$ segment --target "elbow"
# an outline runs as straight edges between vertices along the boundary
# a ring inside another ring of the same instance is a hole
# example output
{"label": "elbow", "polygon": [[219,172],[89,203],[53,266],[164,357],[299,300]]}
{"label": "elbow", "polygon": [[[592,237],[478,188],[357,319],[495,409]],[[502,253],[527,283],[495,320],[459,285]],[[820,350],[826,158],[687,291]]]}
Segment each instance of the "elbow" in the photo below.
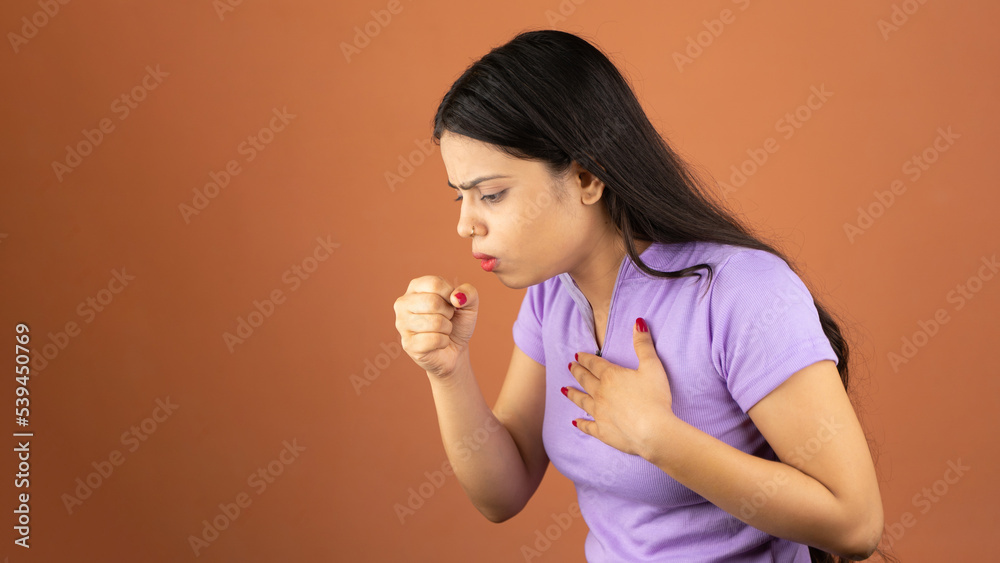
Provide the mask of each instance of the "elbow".
{"label": "elbow", "polygon": [[502,523],[512,518],[521,512],[527,502],[527,498],[521,499],[507,497],[503,498],[479,498],[474,504],[477,510],[488,520],[493,523]]}
{"label": "elbow", "polygon": [[476,507],[484,517],[492,523],[501,523],[508,520],[520,512],[518,511],[520,510],[506,509],[499,507]]}
{"label": "elbow", "polygon": [[502,523],[510,519],[515,514],[487,514],[483,513],[489,521],[497,524]]}
{"label": "elbow", "polygon": [[841,545],[841,556],[854,561],[861,561],[870,558],[876,551],[882,537],[884,525],[883,513],[880,504],[870,511],[867,517],[858,517],[861,513],[855,515],[847,529],[848,531],[844,536],[846,542]]}

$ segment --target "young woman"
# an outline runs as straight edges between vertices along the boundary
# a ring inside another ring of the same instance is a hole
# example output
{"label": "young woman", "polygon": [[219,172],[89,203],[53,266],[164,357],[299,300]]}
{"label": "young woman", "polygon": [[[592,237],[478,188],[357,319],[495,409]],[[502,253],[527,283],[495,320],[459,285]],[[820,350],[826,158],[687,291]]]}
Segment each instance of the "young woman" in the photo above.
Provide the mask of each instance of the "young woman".
{"label": "young woman", "polygon": [[515,346],[499,398],[490,409],[471,370],[469,346],[479,309],[478,292],[469,282],[454,287],[438,276],[416,277],[394,305],[403,348],[429,377],[447,457],[470,500],[490,521],[501,522],[519,513],[536,490],[550,462],[576,485],[580,510],[589,528],[584,550],[589,563],[667,561],[788,562],[833,561],[831,554],[858,561],[877,551],[883,528],[883,508],[868,443],[847,395],[848,346],[832,316],[820,306],[780,252],[765,243],[712,199],[649,122],[632,90],[611,61],[591,43],[567,32],[547,30],[522,33],[469,66],[445,94],[434,119],[434,136],[461,208],[457,234],[470,239],[474,257],[509,288],[528,288],[513,328]]}

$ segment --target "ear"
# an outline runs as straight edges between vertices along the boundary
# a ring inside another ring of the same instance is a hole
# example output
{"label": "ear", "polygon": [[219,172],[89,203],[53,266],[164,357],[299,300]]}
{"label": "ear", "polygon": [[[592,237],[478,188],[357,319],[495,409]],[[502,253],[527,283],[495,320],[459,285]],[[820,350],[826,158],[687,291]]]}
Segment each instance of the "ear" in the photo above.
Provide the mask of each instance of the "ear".
{"label": "ear", "polygon": [[601,199],[605,185],[596,175],[584,168],[574,160],[573,165],[573,177],[575,183],[582,193],[582,202],[588,205],[592,205],[596,203]]}

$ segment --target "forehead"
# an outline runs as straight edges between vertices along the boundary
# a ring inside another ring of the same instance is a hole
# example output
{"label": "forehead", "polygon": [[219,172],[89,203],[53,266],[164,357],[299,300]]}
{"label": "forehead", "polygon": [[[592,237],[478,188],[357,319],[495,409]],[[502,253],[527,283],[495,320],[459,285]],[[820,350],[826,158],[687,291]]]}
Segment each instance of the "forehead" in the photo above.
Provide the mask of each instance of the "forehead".
{"label": "forehead", "polygon": [[458,165],[461,161],[474,160],[495,163],[504,163],[518,160],[503,152],[494,145],[465,136],[446,131],[441,137],[440,146],[442,155],[445,161]]}
{"label": "forehead", "polygon": [[504,152],[495,145],[465,136],[446,131],[442,136],[440,144],[441,155],[448,173],[450,182],[456,185],[469,182],[476,178],[492,175],[525,176],[535,176],[544,173],[545,167],[539,162],[533,160],[517,158]]}

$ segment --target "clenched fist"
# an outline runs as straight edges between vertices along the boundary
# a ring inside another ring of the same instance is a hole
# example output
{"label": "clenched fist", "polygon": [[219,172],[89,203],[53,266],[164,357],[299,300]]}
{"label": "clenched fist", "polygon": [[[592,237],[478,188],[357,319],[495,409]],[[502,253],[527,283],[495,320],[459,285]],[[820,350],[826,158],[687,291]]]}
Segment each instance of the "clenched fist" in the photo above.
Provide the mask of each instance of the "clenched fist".
{"label": "clenched fist", "polygon": [[439,377],[447,377],[454,372],[460,356],[467,351],[469,341],[473,333],[478,312],[478,293],[472,285],[467,283],[454,288],[445,280],[438,276],[430,275],[412,279],[405,293],[395,301],[396,327],[401,336],[402,347],[417,364],[430,374]]}

